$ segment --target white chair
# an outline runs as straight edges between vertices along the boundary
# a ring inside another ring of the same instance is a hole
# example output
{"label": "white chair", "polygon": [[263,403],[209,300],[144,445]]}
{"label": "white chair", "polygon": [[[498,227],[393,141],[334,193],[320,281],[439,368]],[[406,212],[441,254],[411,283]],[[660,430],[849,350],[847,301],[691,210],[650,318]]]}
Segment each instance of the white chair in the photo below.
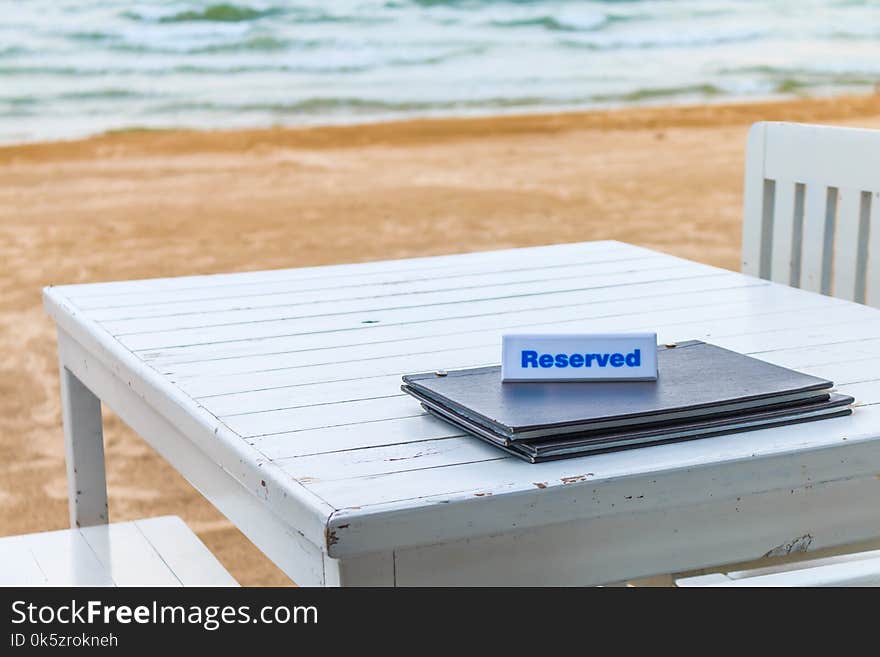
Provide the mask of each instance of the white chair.
{"label": "white chair", "polygon": [[[742,272],[765,279],[874,306],[880,306],[880,131],[787,123],[763,122],[753,125],[749,134],[746,162],[742,258]],[[750,570],[706,575],[676,580],[677,586],[831,586],[880,585],[880,550]]]}
{"label": "white chair", "polygon": [[874,306],[880,306],[880,131],[787,123],[763,122],[754,125],[749,134],[746,163],[742,257],[742,271],[747,274],[801,288]]}
{"label": "white chair", "polygon": [[0,586],[239,586],[235,580],[180,518],[173,516],[0,538]]}
{"label": "white chair", "polygon": [[744,571],[733,571],[725,574],[719,573],[684,578],[676,580],[676,586],[681,587],[809,587],[834,586],[880,586],[880,550],[864,552],[799,562]]}

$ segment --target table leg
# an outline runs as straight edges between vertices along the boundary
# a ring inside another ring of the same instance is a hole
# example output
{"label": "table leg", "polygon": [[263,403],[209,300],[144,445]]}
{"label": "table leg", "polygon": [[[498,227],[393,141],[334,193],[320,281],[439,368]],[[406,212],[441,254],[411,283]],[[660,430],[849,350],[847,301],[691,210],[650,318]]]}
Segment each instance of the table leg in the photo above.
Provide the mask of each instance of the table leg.
{"label": "table leg", "polygon": [[102,425],[101,404],[99,399],[61,363],[60,368],[61,393],[67,469],[70,519],[71,527],[84,527],[108,522],[108,511]]}

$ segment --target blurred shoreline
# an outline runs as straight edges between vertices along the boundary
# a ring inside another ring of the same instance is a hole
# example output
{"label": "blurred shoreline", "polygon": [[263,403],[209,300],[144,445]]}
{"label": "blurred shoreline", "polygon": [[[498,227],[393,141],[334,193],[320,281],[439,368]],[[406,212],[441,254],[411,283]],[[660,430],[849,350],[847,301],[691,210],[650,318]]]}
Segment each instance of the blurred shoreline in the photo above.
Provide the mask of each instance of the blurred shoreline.
{"label": "blurred shoreline", "polygon": [[267,141],[279,147],[316,149],[357,147],[371,145],[400,145],[452,140],[532,134],[554,134],[575,130],[630,130],[666,127],[703,127],[732,125],[767,120],[802,122],[841,121],[873,116],[880,113],[880,93],[873,94],[754,100],[696,104],[642,105],[617,108],[570,111],[404,119],[384,121],[306,126],[284,126],[197,130],[189,129],[132,127],[80,138],[0,144],[0,163],[15,159],[86,157],[98,155],[108,146],[123,147],[133,153],[147,154],[174,153],[190,149],[206,152],[234,152]]}
{"label": "blurred shoreline", "polygon": [[[42,309],[40,291],[46,285],[307,266],[601,239],[618,239],[729,269],[739,268],[743,164],[748,126],[758,120],[787,120],[880,128],[880,94],[762,103],[636,108],[611,111],[408,121],[346,126],[218,131],[126,131],[79,140],[0,147],[0,341],[0,536],[64,528],[67,524],[67,492],[60,413],[54,328]],[[104,414],[111,519],[123,520],[168,514],[181,515],[242,584],[284,584],[286,578],[130,429],[109,411]]]}

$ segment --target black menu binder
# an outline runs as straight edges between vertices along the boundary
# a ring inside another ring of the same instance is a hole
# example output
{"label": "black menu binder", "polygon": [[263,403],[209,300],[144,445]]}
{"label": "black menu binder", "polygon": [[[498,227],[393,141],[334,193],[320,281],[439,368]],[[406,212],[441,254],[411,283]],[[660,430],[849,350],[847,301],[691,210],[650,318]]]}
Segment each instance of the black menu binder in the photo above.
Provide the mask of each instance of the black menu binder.
{"label": "black menu binder", "polygon": [[659,379],[655,382],[533,382],[501,383],[500,366],[436,373],[404,375],[402,389],[419,400],[428,411],[463,430],[530,461],[535,461],[633,446],[681,440],[847,415],[853,398],[829,393],[833,382],[781,367],[701,341],[688,341],[673,347],[658,347]]}
{"label": "black menu binder", "polygon": [[482,427],[437,405],[427,402],[421,403],[426,411],[464,431],[533,463],[544,461],[640,446],[647,446],[742,432],[849,415],[852,411],[848,406],[855,400],[845,395],[823,395],[821,401],[798,404],[794,407],[769,410],[753,411],[733,417],[674,423],[657,426],[563,434],[560,438],[524,440],[512,442],[501,439]]}

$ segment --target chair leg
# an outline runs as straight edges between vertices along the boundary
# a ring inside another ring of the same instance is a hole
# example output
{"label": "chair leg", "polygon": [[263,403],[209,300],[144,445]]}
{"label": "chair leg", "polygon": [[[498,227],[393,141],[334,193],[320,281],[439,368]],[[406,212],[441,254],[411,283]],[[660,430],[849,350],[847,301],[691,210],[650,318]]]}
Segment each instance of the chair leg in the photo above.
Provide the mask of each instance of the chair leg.
{"label": "chair leg", "polygon": [[68,482],[69,506],[71,528],[83,527],[108,523],[108,511],[101,408],[100,400],[61,363],[60,368],[61,392]]}

